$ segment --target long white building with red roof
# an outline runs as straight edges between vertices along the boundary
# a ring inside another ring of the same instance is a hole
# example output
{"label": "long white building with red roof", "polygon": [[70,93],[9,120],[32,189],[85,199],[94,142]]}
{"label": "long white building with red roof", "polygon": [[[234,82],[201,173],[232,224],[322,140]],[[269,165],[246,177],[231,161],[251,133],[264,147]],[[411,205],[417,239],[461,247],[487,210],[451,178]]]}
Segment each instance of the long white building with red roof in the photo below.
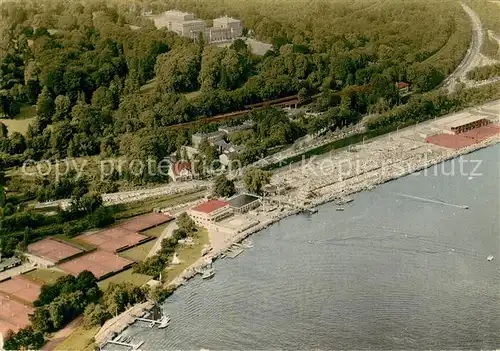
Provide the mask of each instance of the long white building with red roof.
{"label": "long white building with red roof", "polygon": [[209,200],[191,208],[188,212],[189,216],[193,219],[196,224],[201,226],[206,227],[214,223],[232,215],[232,210],[229,203],[225,201],[217,200]]}

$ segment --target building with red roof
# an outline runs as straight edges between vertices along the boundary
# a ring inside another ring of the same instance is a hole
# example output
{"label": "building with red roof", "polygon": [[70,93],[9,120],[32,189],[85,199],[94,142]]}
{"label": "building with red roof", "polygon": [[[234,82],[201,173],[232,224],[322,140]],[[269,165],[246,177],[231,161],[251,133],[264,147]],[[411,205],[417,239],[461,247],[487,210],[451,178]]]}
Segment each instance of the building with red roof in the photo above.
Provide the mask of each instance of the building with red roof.
{"label": "building with red roof", "polygon": [[408,94],[410,91],[410,84],[406,82],[396,82],[395,85],[398,92],[400,94],[405,95],[403,94]]}
{"label": "building with red roof", "polygon": [[190,209],[188,213],[193,220],[194,220],[196,224],[205,227],[232,215],[232,210],[229,203],[225,201],[215,200],[208,200]]}
{"label": "building with red roof", "polygon": [[169,170],[169,175],[171,179],[175,182],[186,181],[192,180],[193,178],[192,168],[191,163],[187,162],[183,162],[179,161],[172,164]]}

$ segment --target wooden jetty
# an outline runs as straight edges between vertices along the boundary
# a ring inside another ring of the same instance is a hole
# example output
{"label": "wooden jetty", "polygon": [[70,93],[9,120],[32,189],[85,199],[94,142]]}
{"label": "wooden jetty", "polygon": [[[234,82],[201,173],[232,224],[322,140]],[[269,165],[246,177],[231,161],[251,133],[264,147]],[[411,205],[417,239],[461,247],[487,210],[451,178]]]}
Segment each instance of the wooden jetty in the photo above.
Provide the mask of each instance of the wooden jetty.
{"label": "wooden jetty", "polygon": [[228,251],[226,255],[226,257],[233,259],[240,255],[244,250],[240,248],[239,249],[231,250]]}
{"label": "wooden jetty", "polygon": [[108,343],[110,344],[122,346],[130,348],[133,350],[138,350],[144,343],[144,341],[140,341],[140,342],[136,344],[132,344],[132,343],[118,341],[121,337],[121,335],[114,339],[107,342]]}

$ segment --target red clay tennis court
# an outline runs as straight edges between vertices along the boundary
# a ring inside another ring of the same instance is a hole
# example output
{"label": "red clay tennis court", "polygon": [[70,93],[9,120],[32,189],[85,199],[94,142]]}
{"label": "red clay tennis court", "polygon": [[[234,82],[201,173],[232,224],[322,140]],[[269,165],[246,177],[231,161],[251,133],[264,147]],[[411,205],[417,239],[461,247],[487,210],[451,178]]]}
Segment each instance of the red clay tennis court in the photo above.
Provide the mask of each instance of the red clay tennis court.
{"label": "red clay tennis court", "polygon": [[0,283],[0,292],[6,294],[4,295],[12,296],[16,299],[20,299],[28,303],[32,303],[37,299],[39,295],[41,290],[41,286],[35,283],[20,276],[16,276]]}
{"label": "red clay tennis court", "polygon": [[29,245],[28,248],[28,252],[34,255],[51,261],[55,263],[80,253],[83,251],[71,245],[64,243],[58,241],[50,238],[46,238]]}
{"label": "red clay tennis court", "polygon": [[98,280],[111,273],[120,271],[132,265],[133,261],[120,257],[110,252],[102,250],[97,250],[61,264],[58,267],[63,270],[74,275],[77,275],[83,271],[87,270],[93,273]]}
{"label": "red clay tennis court", "polygon": [[487,125],[459,134],[440,134],[428,137],[425,141],[443,147],[457,149],[465,147],[470,146],[488,138],[495,135],[500,133],[500,127],[495,125]]}
{"label": "red clay tennis court", "polygon": [[150,237],[126,230],[119,227],[115,227],[106,230],[91,234],[82,236],[79,239],[91,244],[102,250],[113,252],[130,247],[132,247],[140,243],[150,240]]}
{"label": "red clay tennis court", "polygon": [[151,213],[145,215],[139,216],[129,220],[118,226],[124,229],[134,232],[140,232],[152,228],[170,221],[174,219],[174,218],[168,215],[159,213]]}
{"label": "red clay tennis court", "polygon": [[0,333],[4,336],[6,336],[8,330],[18,331],[18,330],[27,326],[30,324],[28,315],[33,313],[34,309],[31,307],[23,304],[12,299],[5,295],[0,294]]}

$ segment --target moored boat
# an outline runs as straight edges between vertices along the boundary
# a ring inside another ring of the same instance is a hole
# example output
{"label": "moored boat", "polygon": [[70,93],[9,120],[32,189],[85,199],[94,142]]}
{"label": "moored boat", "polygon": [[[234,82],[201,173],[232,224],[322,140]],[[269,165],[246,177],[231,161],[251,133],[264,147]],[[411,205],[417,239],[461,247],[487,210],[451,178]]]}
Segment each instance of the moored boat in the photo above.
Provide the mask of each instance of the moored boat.
{"label": "moored boat", "polygon": [[203,272],[202,277],[202,279],[208,279],[212,278],[215,274],[215,270],[212,268],[210,269],[209,269]]}

